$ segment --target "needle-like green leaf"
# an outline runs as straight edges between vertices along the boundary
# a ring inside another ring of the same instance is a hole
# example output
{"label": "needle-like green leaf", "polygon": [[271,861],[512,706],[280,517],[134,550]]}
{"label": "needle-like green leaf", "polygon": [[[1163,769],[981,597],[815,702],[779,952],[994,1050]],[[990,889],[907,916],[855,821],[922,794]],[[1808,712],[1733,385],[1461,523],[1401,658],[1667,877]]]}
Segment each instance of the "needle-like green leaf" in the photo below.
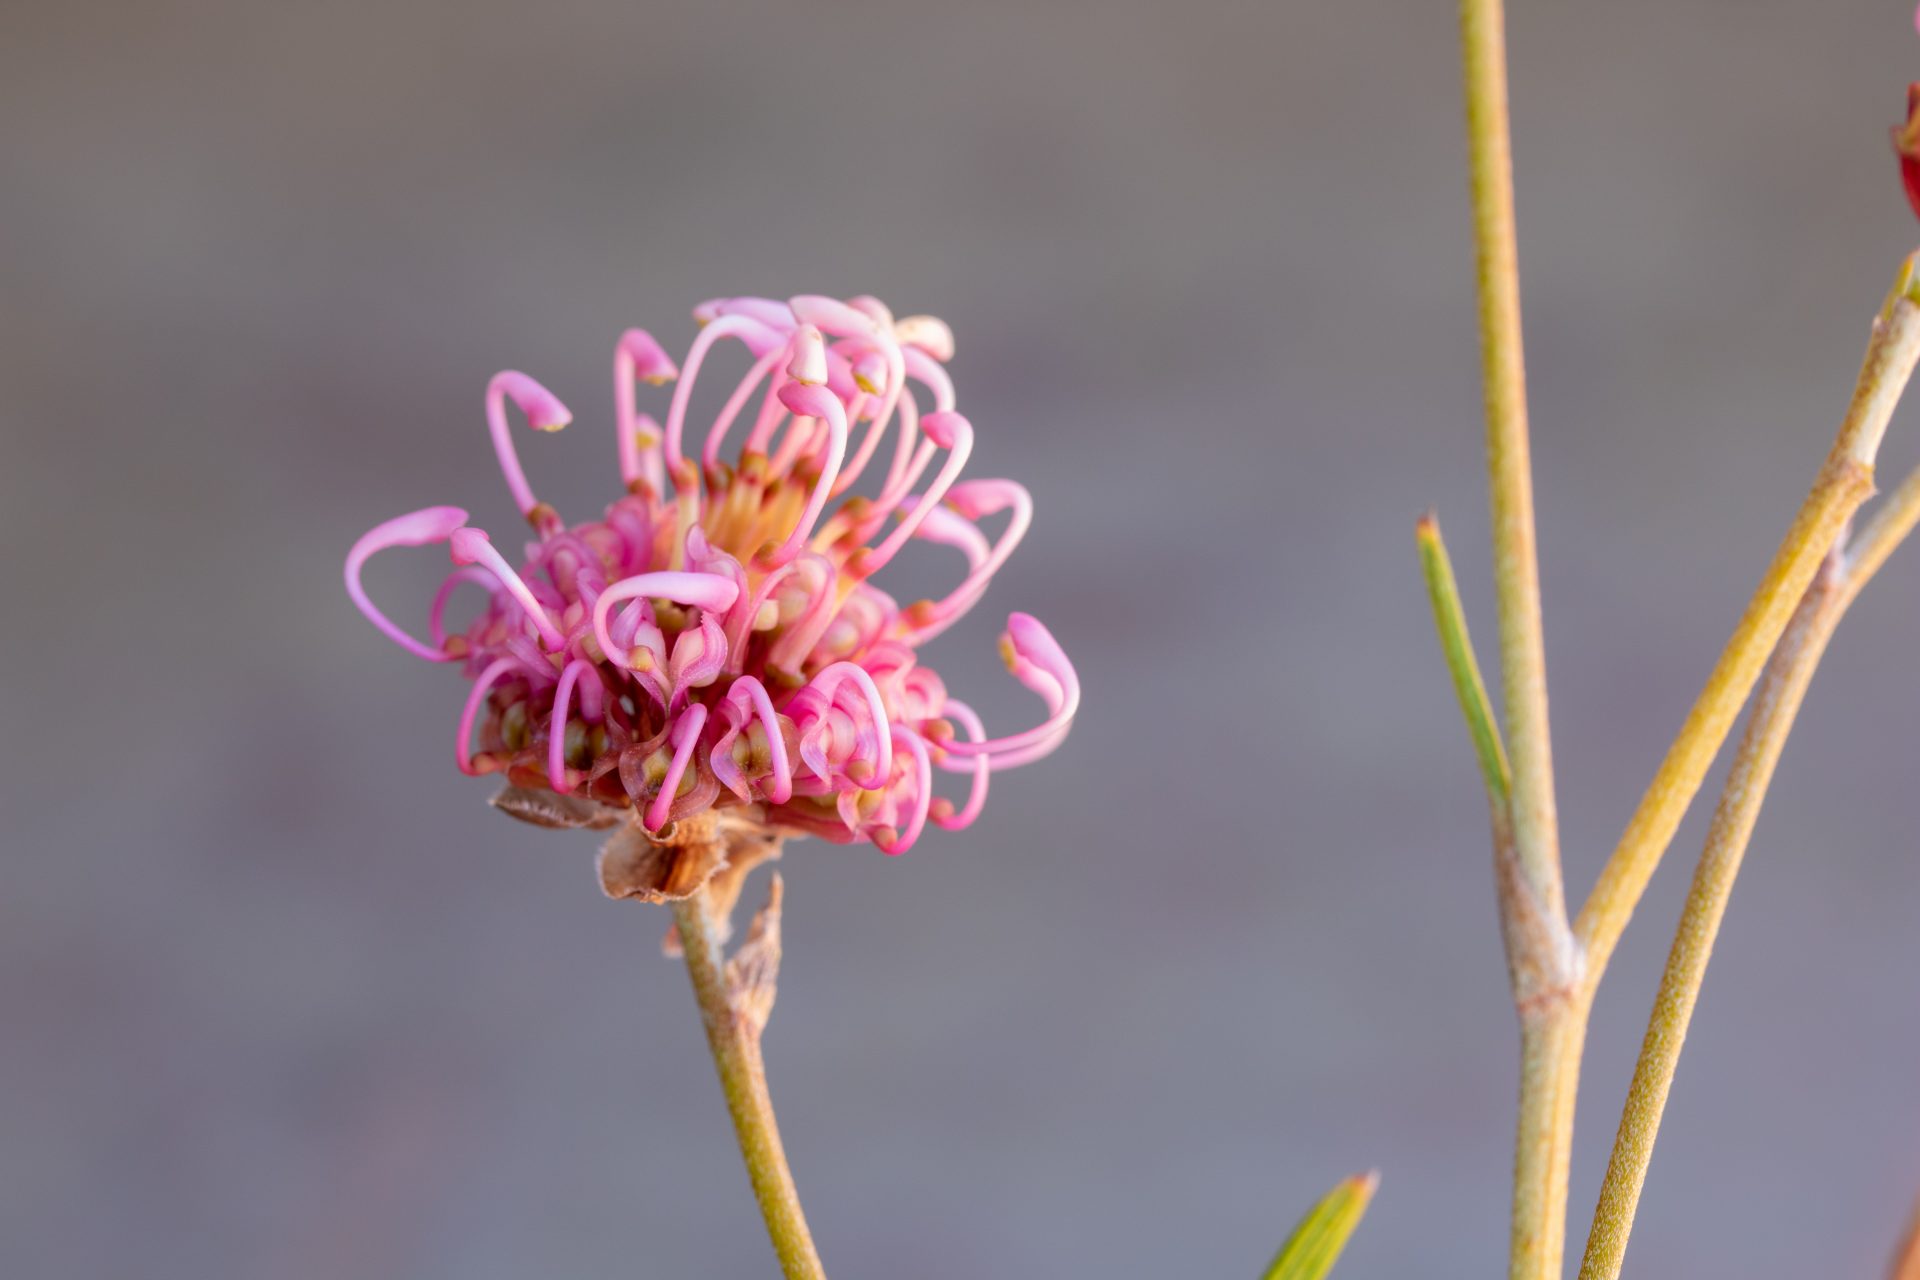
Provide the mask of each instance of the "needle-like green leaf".
{"label": "needle-like green leaf", "polygon": [[1352,1233],[1365,1213],[1378,1182],[1378,1173],[1370,1172],[1343,1180],[1309,1211],[1280,1250],[1264,1275],[1264,1280],[1322,1280],[1330,1271]]}
{"label": "needle-like green leaf", "polygon": [[1416,525],[1416,537],[1439,640],[1479,761],[1491,802],[1498,813],[1506,813],[1511,779],[1508,760],[1474,652],[1451,563],[1435,515],[1429,511]]}

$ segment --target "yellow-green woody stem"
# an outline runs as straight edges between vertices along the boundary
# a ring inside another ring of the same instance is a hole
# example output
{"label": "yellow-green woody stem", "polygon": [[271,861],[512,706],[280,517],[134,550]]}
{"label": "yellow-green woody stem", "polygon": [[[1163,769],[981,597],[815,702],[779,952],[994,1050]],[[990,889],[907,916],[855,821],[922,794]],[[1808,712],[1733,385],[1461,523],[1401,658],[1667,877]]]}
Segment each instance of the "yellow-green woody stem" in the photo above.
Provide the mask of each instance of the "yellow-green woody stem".
{"label": "yellow-green woody stem", "polygon": [[1821,562],[1855,512],[1873,492],[1873,463],[1888,422],[1920,354],[1920,307],[1916,307],[1913,259],[1909,259],[1874,325],[1852,402],[1829,456],[1701,693],[1574,924],[1586,954],[1589,984],[1598,981],[1633,910],[1734,721]]}
{"label": "yellow-green woody stem", "polygon": [[1494,569],[1511,784],[1504,831],[1495,810],[1496,864],[1523,1041],[1510,1254],[1511,1280],[1559,1280],[1565,1215],[1567,1153],[1583,1026],[1572,993],[1580,959],[1568,932],[1558,844],[1528,433],[1514,210],[1503,9],[1500,0],[1462,0],[1460,11],[1491,500]]}
{"label": "yellow-green woody stem", "polygon": [[766,1082],[758,1025],[730,1001],[721,946],[708,907],[708,893],[706,889],[674,906],[680,938],[711,1051],[749,1175],[772,1244],[786,1280],[825,1280],[825,1273],[808,1228],[785,1155]]}
{"label": "yellow-green woody stem", "polygon": [[1618,1130],[1580,1273],[1582,1280],[1612,1280],[1619,1275],[1637,1207],[1675,1071],[1724,912],[1778,761],[1807,689],[1837,625],[1861,589],[1920,520],[1920,471],[1914,472],[1882,506],[1846,557],[1836,547],[1793,615],[1755,694],[1754,706],[1724,787],[1670,952]]}
{"label": "yellow-green woody stem", "polygon": [[1500,0],[1462,0],[1461,12],[1479,319],[1503,697],[1512,774],[1511,812],[1516,852],[1523,874],[1550,915],[1564,915],[1551,751],[1528,430],[1509,128],[1503,9]]}

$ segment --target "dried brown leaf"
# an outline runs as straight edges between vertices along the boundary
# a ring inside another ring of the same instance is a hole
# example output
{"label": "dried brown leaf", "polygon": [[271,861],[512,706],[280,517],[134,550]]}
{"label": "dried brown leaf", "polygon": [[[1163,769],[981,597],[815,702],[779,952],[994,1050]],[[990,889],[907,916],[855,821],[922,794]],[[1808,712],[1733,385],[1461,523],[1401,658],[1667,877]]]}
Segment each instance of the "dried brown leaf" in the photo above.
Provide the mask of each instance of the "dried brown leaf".
{"label": "dried brown leaf", "polygon": [[491,805],[511,817],[545,829],[608,829],[618,824],[623,816],[621,811],[577,795],[560,795],[549,790],[508,786],[491,798]]}
{"label": "dried brown leaf", "polygon": [[767,904],[755,916],[746,939],[725,967],[728,1001],[736,1017],[757,1037],[764,1030],[776,998],[778,969],[781,957],[781,912],[784,889],[783,879],[776,870],[771,879]]}
{"label": "dried brown leaf", "polygon": [[716,838],[715,825],[709,813],[675,824],[670,824],[651,837],[635,820],[619,828],[603,845],[597,861],[603,890],[612,898],[632,898],[657,904],[683,900],[700,891],[727,863],[726,846]]}

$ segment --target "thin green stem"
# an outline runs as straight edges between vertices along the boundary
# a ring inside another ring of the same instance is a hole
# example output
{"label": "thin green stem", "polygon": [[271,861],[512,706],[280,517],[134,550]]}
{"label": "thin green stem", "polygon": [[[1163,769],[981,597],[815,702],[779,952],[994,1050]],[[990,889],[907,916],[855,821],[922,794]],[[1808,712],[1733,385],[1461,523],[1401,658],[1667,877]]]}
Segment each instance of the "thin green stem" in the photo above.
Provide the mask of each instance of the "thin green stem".
{"label": "thin green stem", "polygon": [[1500,0],[1461,0],[1460,8],[1493,542],[1502,678],[1511,779],[1508,803],[1494,809],[1496,869],[1514,993],[1522,1020],[1523,1056],[1516,1139],[1510,1280],[1559,1280],[1573,1101],[1584,1018],[1572,998],[1581,962],[1567,922],[1558,839],[1527,416],[1513,188],[1503,6]]}
{"label": "thin green stem", "polygon": [[1589,983],[1598,981],[1638,901],[1735,720],[1829,548],[1873,490],[1873,464],[1890,417],[1920,355],[1920,319],[1913,263],[1909,258],[1874,325],[1852,401],[1829,456],[1728,643],[1574,924],[1587,956]]}
{"label": "thin green stem", "polygon": [[1587,1021],[1587,1004],[1577,995],[1558,999],[1546,1007],[1523,1012],[1520,1102],[1516,1131],[1512,1219],[1510,1237],[1510,1276],[1560,1278],[1563,1254],[1574,1109]]}
{"label": "thin green stem", "polygon": [[1479,761],[1488,800],[1493,840],[1496,891],[1513,995],[1524,1016],[1536,1016],[1542,1004],[1567,991],[1571,934],[1565,919],[1548,915],[1521,869],[1515,851],[1511,821],[1509,765],[1476,658],[1449,557],[1435,516],[1429,512],[1416,525],[1416,539],[1442,651]]}
{"label": "thin green stem", "polygon": [[1883,504],[1845,557],[1836,547],[1801,601],[1767,667],[1723,791],[1671,949],[1620,1122],[1580,1273],[1582,1280],[1614,1280],[1619,1274],[1668,1096],[1724,912],[1776,768],[1810,682],[1841,619],[1862,588],[1920,520],[1920,473],[1917,469]]}
{"label": "thin green stem", "polygon": [[749,1176],[772,1244],[787,1280],[824,1280],[825,1273],[808,1229],[781,1141],[767,1085],[760,1045],[760,1024],[749,1009],[738,1007],[730,996],[722,949],[708,906],[708,890],[702,889],[697,895],[674,904],[675,919],[706,1034]]}
{"label": "thin green stem", "polygon": [[1505,713],[1512,772],[1511,810],[1515,851],[1524,875],[1547,913],[1565,915],[1554,789],[1525,384],[1510,141],[1503,7],[1500,0],[1461,0],[1461,23],[1491,506],[1494,568]]}

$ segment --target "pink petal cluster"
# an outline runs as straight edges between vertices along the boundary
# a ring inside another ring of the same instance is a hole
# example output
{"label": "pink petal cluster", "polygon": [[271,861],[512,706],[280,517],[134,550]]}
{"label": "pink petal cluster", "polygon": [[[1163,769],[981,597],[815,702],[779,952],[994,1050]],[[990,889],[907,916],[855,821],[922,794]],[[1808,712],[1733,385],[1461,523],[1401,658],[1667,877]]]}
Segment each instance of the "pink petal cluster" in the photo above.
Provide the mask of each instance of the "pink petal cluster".
{"label": "pink petal cluster", "polygon": [[[1042,757],[1064,740],[1080,700],[1078,677],[1062,649],[1034,617],[1012,614],[1001,644],[1008,667],[1044,704],[1046,716],[1030,729],[994,739],[916,652],[977,602],[1031,523],[1030,495],[1010,479],[960,480],[975,439],[971,423],[955,409],[951,330],[930,315],[896,319],[876,298],[715,299],[694,310],[701,327],[679,367],[645,331],[625,332],[613,358],[621,478],[626,490],[598,519],[571,526],[535,496],[516,455],[509,404],[537,431],[560,430],[572,416],[554,395],[522,372],[501,372],[488,385],[485,414],[508,489],[535,532],[518,567],[457,507],[431,507],[391,519],[363,535],[346,557],[347,592],[377,628],[427,661],[460,662],[472,684],[457,731],[456,762],[467,774],[504,773],[510,783],[632,809],[647,832],[717,806],[756,806],[764,823],[903,853],[931,822],[963,828],[981,812],[991,773]],[[366,559],[386,547],[445,544],[455,567],[430,603],[427,641],[395,625],[369,599],[360,577]],[[942,544],[963,556],[967,572],[946,594],[903,607],[870,581],[912,538]],[[695,379],[720,343],[743,346],[752,362],[696,445],[687,414]],[[463,583],[487,592],[487,605],[462,633],[450,633],[445,613]],[[674,385],[663,428],[638,408],[639,382]],[[960,802],[936,794],[936,770],[962,774]],[[744,434],[737,456],[722,460],[731,433]]]}

